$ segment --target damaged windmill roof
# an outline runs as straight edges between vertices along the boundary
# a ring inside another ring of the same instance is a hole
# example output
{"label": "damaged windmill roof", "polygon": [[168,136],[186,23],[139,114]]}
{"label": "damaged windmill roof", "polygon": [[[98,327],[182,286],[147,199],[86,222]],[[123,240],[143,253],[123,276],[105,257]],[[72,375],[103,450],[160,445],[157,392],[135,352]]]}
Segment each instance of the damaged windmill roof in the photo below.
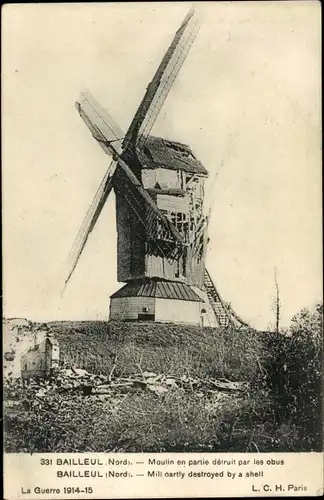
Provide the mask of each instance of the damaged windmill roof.
{"label": "damaged windmill roof", "polygon": [[144,168],[151,169],[162,167],[174,170],[183,170],[191,173],[195,173],[200,175],[207,176],[208,172],[199,160],[196,159],[190,147],[187,145],[177,142],[153,136],[149,136],[146,141],[144,147],[139,154],[139,159]]}
{"label": "damaged windmill roof", "polygon": [[136,296],[141,297],[149,297],[184,300],[186,301],[203,302],[203,300],[193,291],[191,287],[183,283],[164,280],[150,280],[148,281],[142,281],[130,282],[112,295],[111,298],[132,297]]}

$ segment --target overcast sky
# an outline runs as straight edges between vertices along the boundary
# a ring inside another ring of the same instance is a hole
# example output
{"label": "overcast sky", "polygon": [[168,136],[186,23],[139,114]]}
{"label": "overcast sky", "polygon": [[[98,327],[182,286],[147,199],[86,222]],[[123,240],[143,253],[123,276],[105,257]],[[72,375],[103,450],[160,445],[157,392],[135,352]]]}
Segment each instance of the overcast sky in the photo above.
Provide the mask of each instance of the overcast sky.
{"label": "overcast sky", "polygon": [[[281,296],[283,326],[302,306],[311,307],[322,294],[320,104],[320,2],[236,2],[199,4],[198,9],[204,21],[200,32],[153,129],[154,134],[188,143],[209,171],[211,180],[219,173],[214,187],[215,198],[207,265],[221,295],[246,320],[256,327],[265,328],[274,323],[273,300],[275,292],[273,270],[277,265]],[[85,4],[46,4],[6,5],[3,10],[3,187],[4,313],[8,316],[22,316],[31,319],[102,319],[108,316],[109,296],[121,286],[116,279],[116,235],[114,195],[110,198],[92,235],[65,294],[60,296],[62,270],[75,236],[109,161],[73,107],[81,89],[88,89],[126,130],[151,77],[190,5],[185,3]]]}

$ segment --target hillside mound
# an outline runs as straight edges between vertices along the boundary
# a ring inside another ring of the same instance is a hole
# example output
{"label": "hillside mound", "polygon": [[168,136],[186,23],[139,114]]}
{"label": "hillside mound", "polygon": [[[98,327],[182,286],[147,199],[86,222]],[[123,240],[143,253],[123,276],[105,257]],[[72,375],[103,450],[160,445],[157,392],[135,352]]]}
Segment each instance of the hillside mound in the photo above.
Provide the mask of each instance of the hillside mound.
{"label": "hillside mound", "polygon": [[57,339],[60,347],[60,366],[50,378],[25,380],[5,375],[5,447],[8,452],[194,452],[229,452],[320,451],[322,446],[321,411],[322,305],[313,314],[303,312],[290,336],[261,332],[200,328],[169,324],[143,323],[81,322],[52,322],[44,324],[15,319],[4,322],[4,342],[6,363],[19,366],[19,354],[22,348],[37,342],[37,337],[46,332]]}
{"label": "hillside mound", "polygon": [[92,373],[108,375],[114,366],[116,376],[126,376],[143,371],[151,371],[178,376],[186,374],[202,377],[207,376],[227,378],[231,380],[251,380],[260,369],[264,353],[262,342],[255,332],[215,329],[171,324],[120,322],[52,322],[47,324],[48,331],[59,340],[61,365],[66,366],[73,366],[87,370]]}

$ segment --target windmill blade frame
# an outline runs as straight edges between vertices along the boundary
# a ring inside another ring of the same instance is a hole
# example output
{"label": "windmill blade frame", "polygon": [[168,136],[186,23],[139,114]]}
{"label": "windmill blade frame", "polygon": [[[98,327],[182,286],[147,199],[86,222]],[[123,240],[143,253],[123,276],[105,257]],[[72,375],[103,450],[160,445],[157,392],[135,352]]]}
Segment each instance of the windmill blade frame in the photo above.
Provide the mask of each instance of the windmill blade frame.
{"label": "windmill blade frame", "polygon": [[[75,104],[77,110],[93,136],[107,155],[114,155],[116,151],[122,152],[121,142],[124,136],[123,131],[107,111],[103,109],[93,96],[88,92],[82,92],[80,101]],[[89,236],[94,228],[106,201],[113,188],[113,176],[117,166],[117,162],[113,159],[110,164],[99,186],[75,239],[70,253],[67,260],[68,271],[64,286],[64,290],[72,275],[80,258]],[[113,140],[115,148],[109,146]],[[97,121],[98,125],[94,123],[94,119]]]}
{"label": "windmill blade frame", "polygon": [[175,79],[181,68],[200,27],[193,8],[186,16],[180,27],[177,31],[150,84],[125,136],[122,130],[109,114],[100,105],[89,92],[81,92],[81,102],[76,102],[76,107],[81,117],[89,129],[92,135],[100,145],[106,154],[112,155],[113,159],[100,185],[76,238],[70,254],[71,269],[65,282],[67,284],[78,262],[89,236],[97,221],[104,205],[113,187],[115,169],[121,168],[126,176],[150,209],[165,228],[172,236],[175,242],[183,247],[187,245],[181,235],[171,222],[160,210],[150,195],[125,161],[129,149],[139,151],[144,147],[145,141],[151,130]]}
{"label": "windmill blade frame", "polygon": [[[82,118],[94,137],[107,154],[113,155],[114,160],[118,160],[117,167],[123,170],[127,178],[135,187],[139,194],[144,200],[146,204],[150,207],[161,222],[172,235],[175,240],[180,244],[185,245],[183,238],[168,218],[161,212],[156,204],[124,159],[122,145],[120,141],[121,129],[112,118],[89,93],[82,95],[85,100],[85,104],[77,103],[76,106]],[[93,122],[93,117],[98,117],[99,121],[97,127]],[[86,105],[92,116],[88,116],[85,106]]]}
{"label": "windmill blade frame", "polygon": [[112,190],[113,186],[113,174],[116,168],[117,164],[116,160],[112,160],[103,179],[100,184],[95,196],[87,212],[83,222],[74,241],[71,251],[68,258],[68,262],[69,270],[65,282],[64,288],[65,288],[73,273],[80,258],[88,238],[94,227],[99,217],[103,207],[108,198],[108,197]]}
{"label": "windmill blade frame", "polygon": [[[94,137],[100,145],[106,154],[112,155],[115,150],[120,154],[123,152],[122,143],[125,134],[121,128],[108,112],[102,108],[102,107],[90,93],[91,92],[82,92],[80,102],[76,102],[75,105],[81,117]],[[110,147],[110,143],[114,142],[114,151]]]}
{"label": "windmill blade frame", "polygon": [[124,140],[123,146],[126,148],[130,144],[136,144],[137,150],[144,146],[145,141],[151,130],[166,98],[184,62],[200,28],[200,22],[193,9],[191,9],[186,16],[180,27],[177,31],[154,76],[148,86],[144,96],[135,114]]}

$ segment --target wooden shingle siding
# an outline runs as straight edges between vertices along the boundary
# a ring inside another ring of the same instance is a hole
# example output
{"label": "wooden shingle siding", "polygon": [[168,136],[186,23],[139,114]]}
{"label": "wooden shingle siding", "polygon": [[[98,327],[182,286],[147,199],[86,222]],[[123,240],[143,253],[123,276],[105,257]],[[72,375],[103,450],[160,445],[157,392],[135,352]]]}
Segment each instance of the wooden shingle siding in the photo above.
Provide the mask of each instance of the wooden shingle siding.
{"label": "wooden shingle siding", "polygon": [[132,279],[135,279],[143,276],[145,271],[144,264],[144,256],[145,254],[144,245],[145,237],[144,239],[145,228],[142,222],[139,220],[137,215],[129,205],[127,201],[117,193],[116,198],[117,228],[117,281],[122,282]]}
{"label": "wooden shingle siding", "polygon": [[146,255],[146,276],[151,277],[155,277],[167,279],[176,281],[180,281],[188,283],[188,280],[179,274],[178,273],[178,264],[177,260],[171,261],[163,257],[151,255]]}
{"label": "wooden shingle siding", "polygon": [[162,257],[153,255],[146,255],[145,259],[146,275],[146,276],[151,277],[156,277],[165,278],[164,274],[163,263],[164,259]]}
{"label": "wooden shingle siding", "polygon": [[170,237],[171,233],[163,225],[156,215],[127,185],[127,179],[117,172],[120,183],[115,183],[118,239],[117,250],[118,269],[117,278],[120,283],[147,278],[159,278],[174,281],[180,281],[189,285],[204,286],[204,265],[207,241],[204,237],[205,218],[202,212],[203,202],[203,187],[207,172],[188,146],[154,137],[149,137],[139,158],[132,162],[132,168],[162,213],[174,226],[181,235],[188,246],[182,249],[182,254],[176,252],[176,246]]}
{"label": "wooden shingle siding", "polygon": [[129,282],[111,296],[111,299],[120,298],[147,297],[151,297],[171,299],[178,299],[186,301],[198,302],[202,302],[200,296],[189,286],[180,282],[161,280],[138,280],[140,281]]}
{"label": "wooden shingle siding", "polygon": [[183,269],[182,259],[179,259],[179,263],[175,260],[171,262],[167,259],[163,257],[151,255],[146,255],[145,260],[145,269],[146,267],[145,276],[148,277],[154,277],[167,279],[184,282],[189,285],[203,286],[204,280],[204,259],[199,261],[193,257],[192,258],[188,257],[186,260],[187,271],[184,277],[182,273]]}
{"label": "wooden shingle siding", "polygon": [[130,210],[127,205],[124,199],[120,196],[116,194],[116,203],[117,225],[117,254],[118,258],[117,263],[117,277],[118,281],[123,281],[127,279],[127,277],[131,275],[131,245],[130,222]]}
{"label": "wooden shingle siding", "polygon": [[189,212],[189,196],[180,197],[176,196],[157,194],[157,204],[160,209],[170,212],[174,212],[187,213]]}

